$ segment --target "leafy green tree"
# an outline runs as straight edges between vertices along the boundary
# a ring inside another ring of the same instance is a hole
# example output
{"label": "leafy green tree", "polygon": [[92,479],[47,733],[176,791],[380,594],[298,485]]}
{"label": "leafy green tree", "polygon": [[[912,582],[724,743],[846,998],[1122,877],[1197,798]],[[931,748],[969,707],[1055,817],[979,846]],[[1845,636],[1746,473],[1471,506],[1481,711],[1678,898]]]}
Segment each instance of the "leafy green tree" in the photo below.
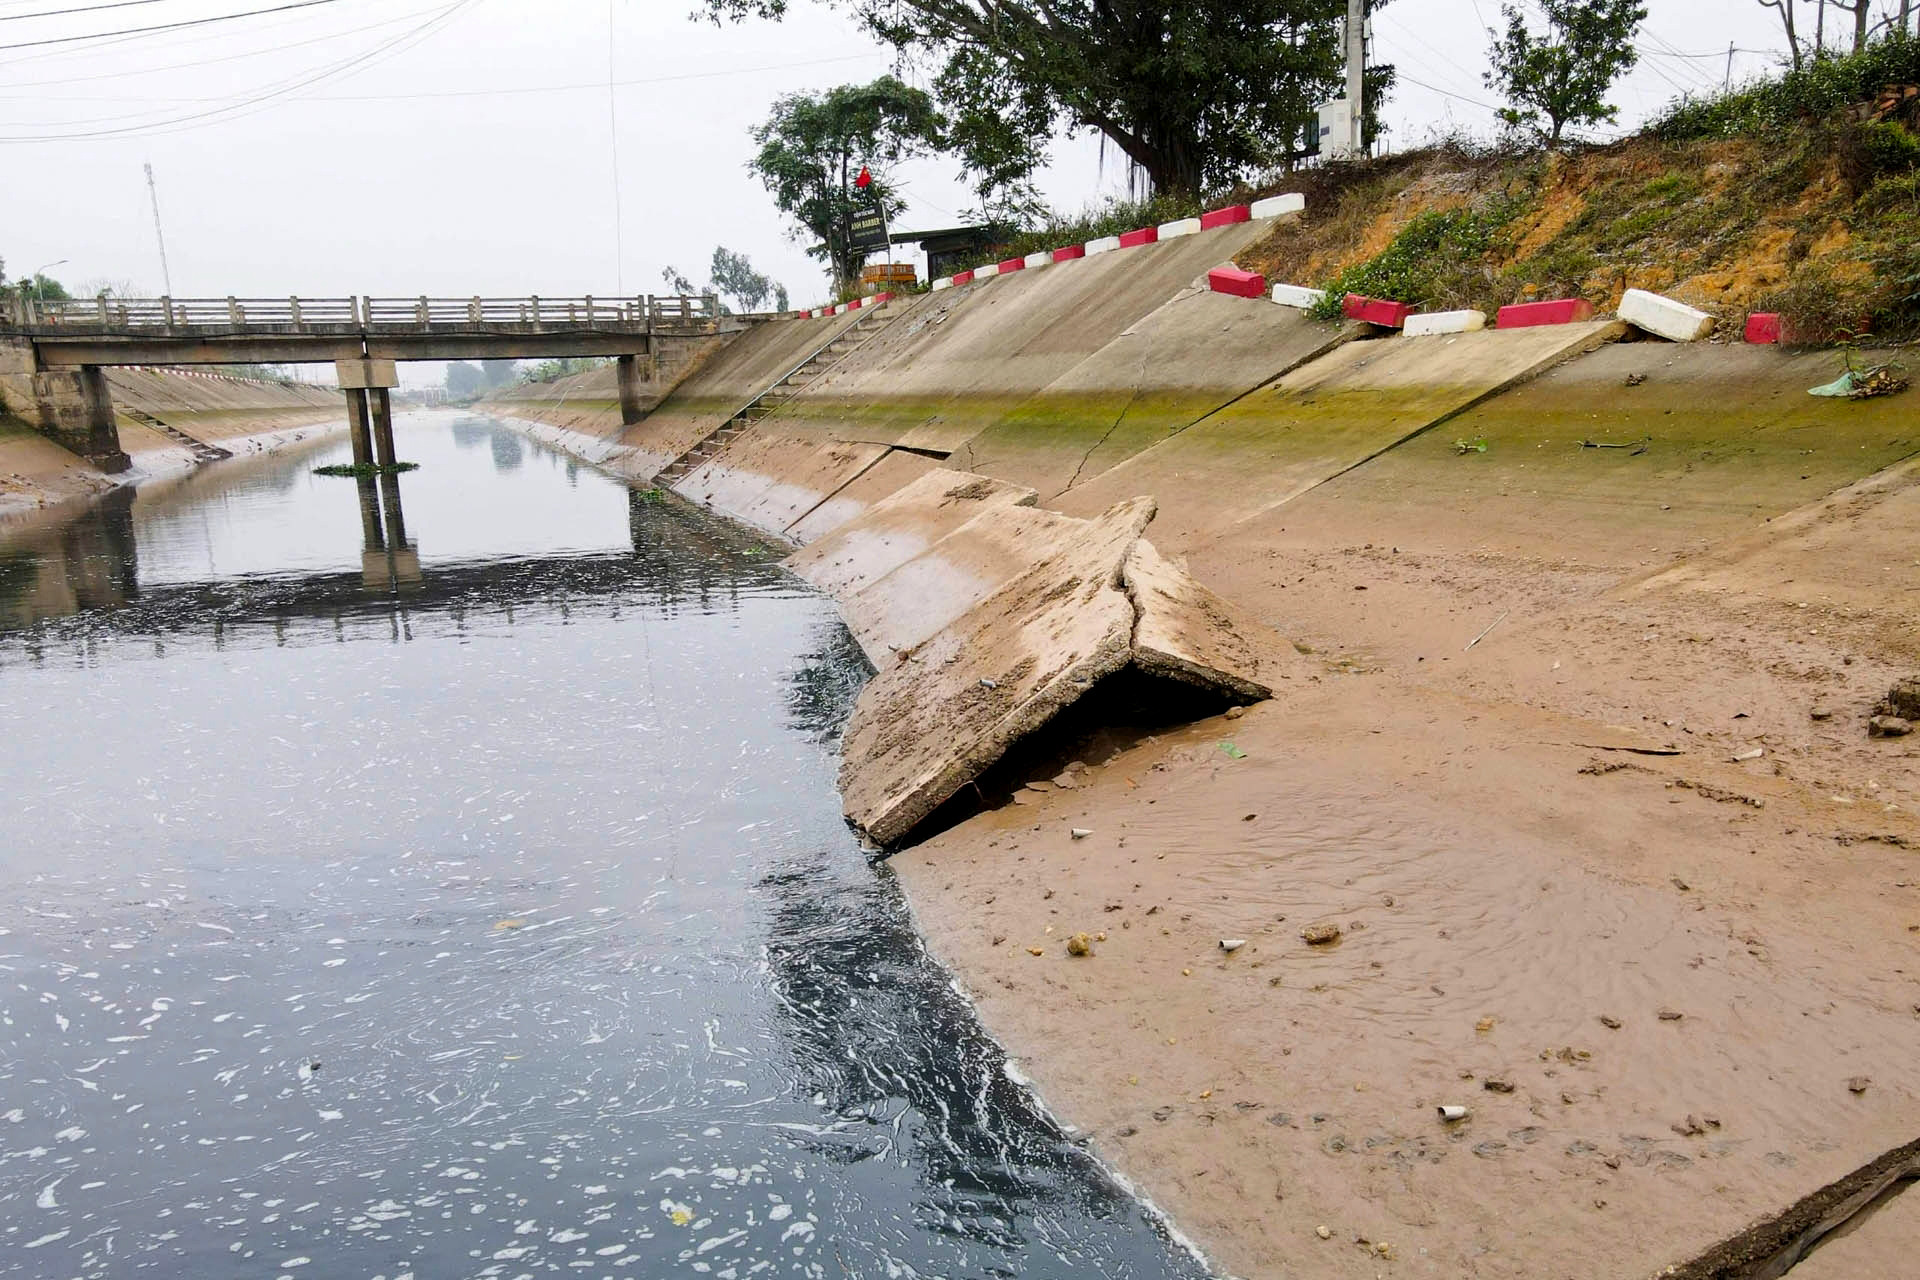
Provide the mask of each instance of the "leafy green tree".
{"label": "leafy green tree", "polygon": [[[765,181],[777,207],[797,224],[801,235],[816,239],[808,254],[826,262],[837,284],[854,280],[865,255],[850,246],[850,224],[857,215],[879,208],[890,219],[903,211],[906,203],[887,174],[888,167],[939,146],[942,122],[930,95],[889,75],[865,85],[840,86],[821,95],[795,94],[778,99],[769,118],[752,132],[759,149],[749,167]],[[863,166],[873,179],[863,191],[854,185]]]}
{"label": "leafy green tree", "polygon": [[1493,68],[1483,76],[1487,85],[1503,94],[1510,105],[1497,113],[1510,128],[1535,130],[1548,144],[1558,146],[1568,125],[1609,123],[1618,117],[1618,108],[1605,100],[1616,79],[1638,62],[1634,39],[1648,12],[1644,0],[1536,0],[1547,19],[1548,29],[1542,36],[1533,34],[1522,11],[1514,3],[1503,4],[1506,32],[1493,31],[1489,56]]}
{"label": "leafy green tree", "polygon": [[663,281],[677,294],[684,296],[696,296],[701,292],[692,282],[674,267],[670,265],[663,269],[662,274]]}
{"label": "leafy green tree", "polygon": [[711,282],[715,293],[735,299],[743,311],[752,312],[759,310],[774,295],[775,285],[769,277],[754,270],[747,256],[716,246],[711,263]]}
{"label": "leafy green tree", "polygon": [[513,359],[488,359],[481,361],[481,370],[485,386],[490,390],[508,385],[513,381],[519,362]]}
{"label": "leafy green tree", "polygon": [[450,398],[460,399],[476,396],[487,386],[484,373],[480,367],[465,361],[453,361],[446,366],[444,385]]}
{"label": "leafy green tree", "polygon": [[[1340,91],[1345,63],[1337,33],[1346,0],[816,0],[848,13],[870,33],[912,60],[939,67],[932,78],[953,144],[976,175],[984,205],[1022,202],[1032,191],[1027,184],[1052,134],[1061,127],[1096,129],[1125,155],[1156,191],[1194,194],[1229,185],[1249,171],[1297,156],[1317,104]],[[712,18],[781,17],[792,0],[704,0]]]}

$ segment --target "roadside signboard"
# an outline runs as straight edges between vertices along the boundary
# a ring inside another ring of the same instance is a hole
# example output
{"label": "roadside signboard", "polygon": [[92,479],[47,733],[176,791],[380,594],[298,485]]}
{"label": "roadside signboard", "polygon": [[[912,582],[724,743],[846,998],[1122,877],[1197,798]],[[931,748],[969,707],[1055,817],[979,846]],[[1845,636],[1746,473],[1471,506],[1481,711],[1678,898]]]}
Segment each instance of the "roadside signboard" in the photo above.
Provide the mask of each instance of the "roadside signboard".
{"label": "roadside signboard", "polygon": [[890,239],[886,220],[880,210],[875,209],[854,215],[849,224],[849,243],[855,252],[869,252],[887,247]]}

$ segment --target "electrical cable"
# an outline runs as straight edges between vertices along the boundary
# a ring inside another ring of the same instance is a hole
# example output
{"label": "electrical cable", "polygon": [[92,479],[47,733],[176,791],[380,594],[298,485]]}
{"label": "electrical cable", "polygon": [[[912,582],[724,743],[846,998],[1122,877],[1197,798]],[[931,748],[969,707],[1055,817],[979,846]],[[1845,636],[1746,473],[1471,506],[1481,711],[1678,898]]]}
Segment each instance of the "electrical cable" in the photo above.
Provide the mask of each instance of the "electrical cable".
{"label": "electrical cable", "polygon": [[59,134],[0,136],[0,145],[58,141],[96,140],[174,132],[203,126],[200,122],[233,117],[309,85],[371,65],[373,61],[401,51],[408,40],[423,39],[437,26],[445,24],[454,14],[479,0],[455,0],[429,19],[380,46],[339,62],[297,82],[244,101],[163,121],[108,129]]}
{"label": "electrical cable", "polygon": [[100,4],[58,10],[21,14],[0,15],[0,22],[24,20],[63,16],[158,3],[164,0],[114,0],[114,3]]}
{"label": "electrical cable", "polygon": [[58,45],[198,27],[268,14],[337,3],[341,0],[296,0],[296,2],[268,8],[137,28],[0,45],[0,51]]}

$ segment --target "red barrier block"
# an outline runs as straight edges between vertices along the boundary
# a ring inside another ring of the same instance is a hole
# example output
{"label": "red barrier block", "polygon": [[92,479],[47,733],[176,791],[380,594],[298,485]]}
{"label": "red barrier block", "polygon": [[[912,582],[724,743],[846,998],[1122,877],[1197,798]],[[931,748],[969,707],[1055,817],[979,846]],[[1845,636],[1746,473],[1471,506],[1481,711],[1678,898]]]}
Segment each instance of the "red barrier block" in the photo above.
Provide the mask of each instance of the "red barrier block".
{"label": "red barrier block", "polygon": [[975,278],[973,270],[968,270],[955,273],[952,277],[953,287],[959,287],[971,283]]}
{"label": "red barrier block", "polygon": [[1251,205],[1241,204],[1201,214],[1201,229],[1205,230],[1250,221],[1252,217]]}
{"label": "red barrier block", "polygon": [[1119,248],[1136,247],[1154,243],[1158,240],[1158,227],[1150,227],[1118,235]]}
{"label": "red barrier block", "polygon": [[1229,267],[1211,269],[1208,274],[1209,288],[1215,292],[1246,298],[1264,298],[1266,293],[1266,281],[1263,275]]}
{"label": "red barrier block", "polygon": [[879,294],[873,295],[868,299],[869,305],[877,306],[885,304],[891,301],[895,295],[891,292],[884,292]]}
{"label": "red barrier block", "polygon": [[1748,318],[1745,330],[1745,342],[1753,344],[1777,344],[1783,341],[1783,329],[1781,317],[1778,313],[1751,313]]}
{"label": "red barrier block", "polygon": [[1002,261],[998,265],[998,273],[1003,275],[1011,272],[1024,270],[1026,266],[1025,257],[1017,257]]}
{"label": "red barrier block", "polygon": [[1407,304],[1350,293],[1343,298],[1343,313],[1347,318],[1389,328],[1401,328],[1407,319],[1417,308]]}
{"label": "red barrier block", "polygon": [[1085,245],[1075,245],[1054,250],[1052,256],[1055,263],[1070,260],[1085,258]]}
{"label": "red barrier block", "polygon": [[1584,322],[1594,316],[1594,306],[1584,299],[1559,299],[1500,307],[1496,322],[1498,328],[1505,329]]}

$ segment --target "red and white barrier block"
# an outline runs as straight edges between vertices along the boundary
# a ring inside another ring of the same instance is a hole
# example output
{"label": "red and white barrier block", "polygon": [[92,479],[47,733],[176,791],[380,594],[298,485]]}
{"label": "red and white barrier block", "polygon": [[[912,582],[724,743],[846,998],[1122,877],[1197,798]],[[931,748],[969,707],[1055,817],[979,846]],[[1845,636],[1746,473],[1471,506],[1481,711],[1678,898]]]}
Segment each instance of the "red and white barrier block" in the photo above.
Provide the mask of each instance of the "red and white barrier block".
{"label": "red and white barrier block", "polygon": [[1416,310],[1415,306],[1385,299],[1378,299],[1352,293],[1348,293],[1343,300],[1343,314],[1348,318],[1386,328],[1400,329]]}
{"label": "red and white barrier block", "polygon": [[1750,344],[1768,345],[1781,343],[1784,339],[1784,327],[1781,315],[1777,313],[1752,313],[1748,317],[1744,333],[1744,341]]}
{"label": "red and white barrier block", "polygon": [[1585,299],[1556,299],[1501,307],[1497,314],[1497,328],[1509,329],[1584,322],[1593,318],[1594,306]]}
{"label": "red and white barrier block", "polygon": [[1477,310],[1457,310],[1435,313],[1419,313],[1407,317],[1402,330],[1406,337],[1447,335],[1481,331],[1486,328],[1487,320],[1485,313]]}
{"label": "red and white barrier block", "polygon": [[1623,297],[1618,312],[1620,318],[1651,334],[1674,342],[1691,342],[1707,337],[1714,329],[1715,319],[1711,315],[1660,295],[1637,289],[1628,289]]}
{"label": "red and white barrier block", "polygon": [[1254,201],[1250,207],[1250,216],[1254,219],[1266,219],[1304,212],[1306,202],[1303,193],[1288,193]]}
{"label": "red and white barrier block", "polygon": [[1272,300],[1277,304],[1304,310],[1309,310],[1321,305],[1326,296],[1326,291],[1287,284],[1276,284],[1272,291]]}
{"label": "red and white barrier block", "polygon": [[1157,241],[1164,241],[1196,234],[1202,229],[1202,220],[1198,216],[1162,224],[1155,228]]}
{"label": "red and white barrier block", "polygon": [[1266,293],[1266,281],[1263,275],[1228,266],[1211,269],[1208,274],[1208,284],[1211,291],[1237,297],[1254,299],[1263,298]]}

